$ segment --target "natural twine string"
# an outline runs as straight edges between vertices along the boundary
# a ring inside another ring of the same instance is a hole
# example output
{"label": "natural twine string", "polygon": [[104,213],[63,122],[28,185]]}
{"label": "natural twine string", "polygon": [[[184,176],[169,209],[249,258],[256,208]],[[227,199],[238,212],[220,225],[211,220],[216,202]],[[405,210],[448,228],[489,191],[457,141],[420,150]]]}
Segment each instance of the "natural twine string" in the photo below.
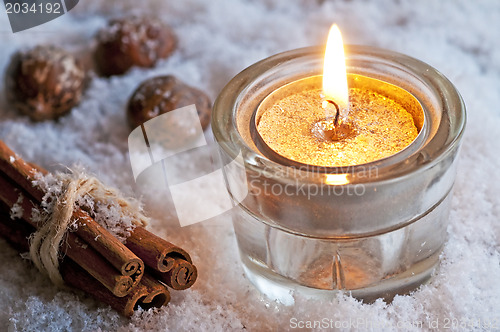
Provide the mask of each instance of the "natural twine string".
{"label": "natural twine string", "polygon": [[134,200],[130,198],[125,198],[118,190],[107,187],[96,178],[80,171],[73,171],[69,174],[60,173],[56,175],[57,180],[62,182],[64,190],[61,195],[56,198],[53,210],[41,224],[37,231],[30,236],[30,247],[29,254],[36,267],[43,273],[47,274],[52,282],[56,285],[60,286],[64,284],[62,277],[59,271],[60,247],[67,231],[74,224],[72,217],[76,204],[80,198],[87,195],[91,197],[94,203],[105,202],[112,200],[120,206],[121,210],[121,216],[131,216],[133,227],[138,226],[146,226],[149,220],[142,212],[138,203]]}

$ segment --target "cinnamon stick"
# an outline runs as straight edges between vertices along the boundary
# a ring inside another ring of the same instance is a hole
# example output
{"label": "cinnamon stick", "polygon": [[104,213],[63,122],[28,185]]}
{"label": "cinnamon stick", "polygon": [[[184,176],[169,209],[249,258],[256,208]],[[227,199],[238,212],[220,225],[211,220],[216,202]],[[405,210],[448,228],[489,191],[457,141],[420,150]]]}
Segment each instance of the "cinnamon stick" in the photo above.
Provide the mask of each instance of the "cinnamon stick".
{"label": "cinnamon stick", "polygon": [[167,272],[161,273],[157,272],[153,272],[158,279],[166,284],[172,288],[176,290],[183,290],[188,288],[193,285],[197,278],[197,271],[196,267],[187,261],[182,259],[175,259],[174,265],[172,269]]}
{"label": "cinnamon stick", "polygon": [[192,263],[190,256],[186,251],[163,239],[149,232],[141,227],[136,227],[133,231],[131,236],[126,240],[125,245],[138,256],[143,260],[146,265],[160,272],[167,272],[173,268],[176,258],[180,258]]}
{"label": "cinnamon stick", "polygon": [[[134,310],[140,307],[146,310],[153,307],[160,307],[168,303],[170,299],[170,295],[167,288],[149,276],[145,275],[138,286],[133,289],[127,296],[119,298],[115,296],[101,284],[93,278],[78,265],[70,260],[65,260],[61,262],[61,273],[66,283],[87,293],[96,299],[109,305],[123,315],[129,317],[132,315]],[[0,234],[12,245],[19,251],[29,251],[28,239],[29,235],[34,231],[34,227],[21,220],[11,220],[4,210],[0,214]]]}
{"label": "cinnamon stick", "polygon": [[29,251],[29,237],[36,229],[31,225],[20,220],[12,220],[6,211],[3,208],[0,212],[0,236],[6,240],[13,247],[20,252],[25,252]]}
{"label": "cinnamon stick", "polygon": [[[128,238],[125,245],[149,267],[157,272],[158,277],[169,286],[175,289],[185,289],[191,287],[197,279],[197,271],[191,260],[189,254],[182,249],[140,227],[136,227]],[[116,238],[109,239],[100,235],[103,230],[88,214],[80,209],[76,209],[75,213],[79,223],[76,233],[110,261],[117,268],[121,271],[123,275],[127,275],[127,268],[122,264],[132,257],[127,254],[117,257],[109,257],[122,247],[110,242]],[[0,170],[4,172],[37,200],[41,202],[44,192],[33,184],[37,172],[48,173],[44,169],[33,164],[27,163],[16,155],[0,140]],[[96,239],[100,241],[91,241]]]}
{"label": "cinnamon stick", "polygon": [[[122,297],[128,294],[136,284],[130,276],[125,276],[121,275],[98,253],[91,247],[72,233],[68,233],[67,239],[62,246],[62,252],[79,265],[97,280],[106,288],[117,297]],[[36,223],[32,222],[31,212],[31,208],[34,207],[33,203],[25,197],[22,202],[23,216],[18,220],[10,220],[9,209],[5,204],[0,204],[0,217],[6,224],[9,219],[12,225],[21,224],[29,224],[32,229],[36,229]],[[4,197],[6,191],[13,187],[9,184],[5,184],[4,179],[0,176],[0,196]],[[4,237],[9,234],[3,233]],[[29,241],[26,238],[26,243]],[[30,232],[27,237],[32,233]]]}
{"label": "cinnamon stick", "polygon": [[159,237],[149,232],[141,227],[136,227],[133,231],[131,236],[127,240],[125,245],[144,261],[147,266],[156,272],[153,273],[162,281],[174,289],[181,290],[191,287],[197,279],[197,269],[192,263],[191,257],[186,251]]}
{"label": "cinnamon stick", "polygon": [[[77,235],[93,247],[98,252],[102,255],[117,269],[125,276],[130,276],[135,284],[139,282],[144,270],[144,263],[118,240],[92,219],[88,213],[78,208],[76,208],[73,214],[73,218],[78,227],[76,231]],[[41,188],[32,184],[38,172],[47,173],[47,171],[36,167],[26,162],[9,149],[5,143],[0,140],[0,170],[13,182],[31,196],[39,203],[42,201],[45,194]]]}
{"label": "cinnamon stick", "polygon": [[70,262],[62,266],[62,275],[64,280],[70,285],[92,295],[96,299],[109,305],[114,309],[129,318],[137,308],[140,307],[146,310],[153,307],[160,307],[166,304],[170,301],[170,293],[166,287],[146,274],[143,277],[141,281],[127,296],[119,298],[115,297],[107,289],[97,282],[76,264]]}

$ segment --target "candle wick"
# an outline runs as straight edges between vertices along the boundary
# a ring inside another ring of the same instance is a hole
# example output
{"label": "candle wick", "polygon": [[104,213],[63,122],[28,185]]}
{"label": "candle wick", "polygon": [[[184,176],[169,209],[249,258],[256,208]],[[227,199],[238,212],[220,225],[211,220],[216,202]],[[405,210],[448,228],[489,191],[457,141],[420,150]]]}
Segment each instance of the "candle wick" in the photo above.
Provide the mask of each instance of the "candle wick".
{"label": "candle wick", "polygon": [[[338,104],[332,100],[325,99],[322,104],[322,105],[325,110],[326,114],[326,119],[316,122],[311,129],[313,135],[322,140],[333,142],[344,140],[357,135],[357,131],[354,125],[346,121],[341,121],[340,114],[340,108]],[[332,105],[335,107],[336,113],[334,117],[329,115],[332,111]]]}
{"label": "candle wick", "polygon": [[326,99],[325,102],[327,102],[329,104],[335,105],[334,106],[336,110],[336,113],[334,121],[334,126],[337,127],[339,123],[340,113],[340,109],[338,105],[338,104],[331,100]]}

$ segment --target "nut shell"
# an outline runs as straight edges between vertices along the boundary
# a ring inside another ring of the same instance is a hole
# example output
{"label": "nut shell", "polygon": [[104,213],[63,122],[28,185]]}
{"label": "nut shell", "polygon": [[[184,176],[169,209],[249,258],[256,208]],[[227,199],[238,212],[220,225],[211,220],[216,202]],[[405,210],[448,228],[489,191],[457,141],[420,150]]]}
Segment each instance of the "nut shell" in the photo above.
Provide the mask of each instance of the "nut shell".
{"label": "nut shell", "polygon": [[15,53],[12,57],[5,76],[6,94],[9,103],[21,112],[27,115],[34,121],[39,121],[57,118],[70,111],[72,107],[79,103],[83,93],[85,84],[85,72],[80,62],[73,56],[61,48],[50,46],[39,46],[27,51]]}
{"label": "nut shell", "polygon": [[159,59],[166,58],[175,50],[177,43],[177,39],[172,29],[161,21],[155,18],[147,17],[138,17],[134,16],[110,21],[107,27],[100,30],[97,35],[97,46],[94,54],[97,69],[100,74],[104,76],[120,75],[124,73],[134,66],[143,67],[153,67]]}
{"label": "nut shell", "polygon": [[147,121],[157,116],[185,106],[195,104],[201,124],[203,129],[206,129],[210,123],[211,109],[211,100],[205,93],[197,89],[187,85],[172,75],[151,78],[142,83],[135,91],[129,100],[127,110],[127,117],[131,128],[135,128]]}

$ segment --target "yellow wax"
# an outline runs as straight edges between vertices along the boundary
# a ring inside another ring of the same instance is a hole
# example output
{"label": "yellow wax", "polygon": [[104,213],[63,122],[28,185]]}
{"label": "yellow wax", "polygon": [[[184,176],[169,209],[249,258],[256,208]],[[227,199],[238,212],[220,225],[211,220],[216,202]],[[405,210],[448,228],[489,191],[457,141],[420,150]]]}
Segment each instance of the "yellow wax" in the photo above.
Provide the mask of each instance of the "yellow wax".
{"label": "yellow wax", "polygon": [[[322,105],[322,91],[317,85],[318,77],[287,86],[268,96],[259,108],[256,119],[257,130],[266,144],[277,153],[289,159],[306,164],[320,166],[343,166],[363,164],[390,156],[405,148],[415,140],[423,122],[423,112],[418,102],[406,91],[388,83],[357,75],[351,75],[349,92],[350,110],[347,121],[354,129],[352,134],[347,138],[336,141],[325,139],[313,134],[313,128],[316,123],[325,119],[325,111]],[[390,93],[384,94],[384,84],[387,89]]]}

